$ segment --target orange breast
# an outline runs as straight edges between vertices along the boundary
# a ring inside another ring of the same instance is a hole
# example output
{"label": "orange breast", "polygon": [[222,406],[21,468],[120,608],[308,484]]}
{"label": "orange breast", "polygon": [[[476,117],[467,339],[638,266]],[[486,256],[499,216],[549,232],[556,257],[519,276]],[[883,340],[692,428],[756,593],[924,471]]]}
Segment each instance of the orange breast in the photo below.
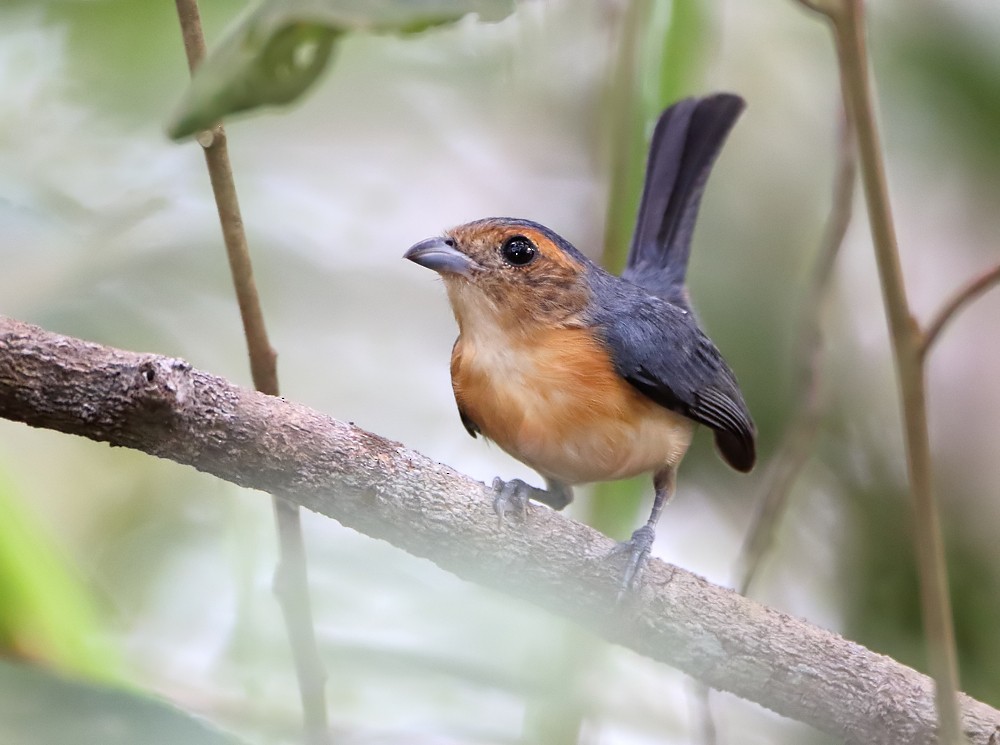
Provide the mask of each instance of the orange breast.
{"label": "orange breast", "polygon": [[452,356],[453,387],[460,407],[490,440],[543,475],[570,484],[617,479],[678,464],[689,445],[695,423],[663,408],[641,395],[615,372],[606,351],[586,328],[557,328],[526,335],[514,334],[484,339],[460,337]]}

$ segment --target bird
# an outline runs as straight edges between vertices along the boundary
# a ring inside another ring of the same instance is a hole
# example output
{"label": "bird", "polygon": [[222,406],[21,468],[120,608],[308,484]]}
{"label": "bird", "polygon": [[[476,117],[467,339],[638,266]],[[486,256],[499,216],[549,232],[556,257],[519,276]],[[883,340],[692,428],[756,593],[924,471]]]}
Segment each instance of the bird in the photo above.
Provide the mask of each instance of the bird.
{"label": "bird", "polygon": [[625,268],[619,277],[607,272],[555,232],[537,222],[515,218],[486,218],[467,223],[410,246],[403,257],[440,274],[460,332],[451,353],[450,372],[460,420],[470,435],[484,437],[542,475],[545,489],[518,480],[493,480],[494,508],[502,521],[509,510],[525,511],[530,499],[560,511],[573,500],[572,486],[652,473],[654,497],[649,519],[612,553],[627,553],[620,591],[631,590],[649,558],[660,514],[675,492],[677,469],[699,424],[711,428],[720,457],[736,471],[751,472],[756,460],[756,428],[735,376],[714,343],[701,328],[691,306],[686,277],[693,231],[708,175],[745,102],[737,94],[721,93],[678,101],[660,114],[651,137],[643,190]]}

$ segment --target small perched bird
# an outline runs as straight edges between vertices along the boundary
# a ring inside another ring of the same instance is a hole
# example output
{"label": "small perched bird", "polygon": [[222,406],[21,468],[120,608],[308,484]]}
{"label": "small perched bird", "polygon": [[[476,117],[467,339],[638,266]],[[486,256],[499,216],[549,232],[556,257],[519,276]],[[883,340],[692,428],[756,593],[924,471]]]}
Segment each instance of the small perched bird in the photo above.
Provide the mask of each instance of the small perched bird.
{"label": "small perched bird", "polygon": [[626,267],[620,278],[607,273],[549,228],[527,220],[493,217],[462,225],[410,247],[404,257],[441,274],[460,331],[450,359],[453,387],[462,423],[474,438],[479,433],[543,475],[547,489],[531,486],[520,480],[494,481],[494,506],[501,518],[512,506],[523,511],[530,498],[560,510],[572,500],[571,486],[652,472],[655,494],[650,518],[619,550],[629,554],[622,589],[631,587],[649,555],[659,514],[674,492],[676,471],[698,423],[712,428],[719,453],[731,467],[746,473],[755,466],[755,428],[734,375],[693,314],[685,284],[692,232],[709,170],[745,103],[738,95],[722,94],[677,102],[661,114],[652,138],[643,193]]}

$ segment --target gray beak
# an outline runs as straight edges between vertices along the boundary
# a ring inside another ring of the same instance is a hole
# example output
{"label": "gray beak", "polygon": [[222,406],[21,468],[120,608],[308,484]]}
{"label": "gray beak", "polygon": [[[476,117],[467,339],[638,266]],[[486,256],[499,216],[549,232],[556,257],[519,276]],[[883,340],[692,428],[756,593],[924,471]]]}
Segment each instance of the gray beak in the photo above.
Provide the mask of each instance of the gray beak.
{"label": "gray beak", "polygon": [[432,237],[416,244],[406,251],[404,258],[440,273],[456,274],[468,277],[475,271],[481,268],[479,264],[457,249],[452,240],[440,237]]}

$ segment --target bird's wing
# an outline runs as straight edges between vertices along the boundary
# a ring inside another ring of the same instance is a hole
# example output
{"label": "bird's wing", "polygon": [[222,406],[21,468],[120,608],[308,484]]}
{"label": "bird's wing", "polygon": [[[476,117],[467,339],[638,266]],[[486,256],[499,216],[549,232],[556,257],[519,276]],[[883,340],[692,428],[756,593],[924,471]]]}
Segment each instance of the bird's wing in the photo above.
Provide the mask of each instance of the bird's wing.
{"label": "bird's wing", "polygon": [[658,404],[712,428],[719,452],[733,468],[743,472],[751,470],[756,460],[755,443],[756,430],[734,375],[711,340],[700,330],[688,311],[650,296],[646,300],[605,315],[598,327],[619,375],[646,396]]}
{"label": "bird's wing", "polygon": [[692,235],[701,199],[709,173],[726,137],[745,105],[743,99],[733,94],[717,94],[700,99],[685,99],[665,110],[659,118],[651,140],[643,192],[634,233],[623,277],[659,296],[679,305],[687,306],[684,285]]}
{"label": "bird's wing", "polygon": [[476,438],[481,432],[477,424],[468,417],[463,410],[459,406],[459,413],[461,422],[471,437]]}

